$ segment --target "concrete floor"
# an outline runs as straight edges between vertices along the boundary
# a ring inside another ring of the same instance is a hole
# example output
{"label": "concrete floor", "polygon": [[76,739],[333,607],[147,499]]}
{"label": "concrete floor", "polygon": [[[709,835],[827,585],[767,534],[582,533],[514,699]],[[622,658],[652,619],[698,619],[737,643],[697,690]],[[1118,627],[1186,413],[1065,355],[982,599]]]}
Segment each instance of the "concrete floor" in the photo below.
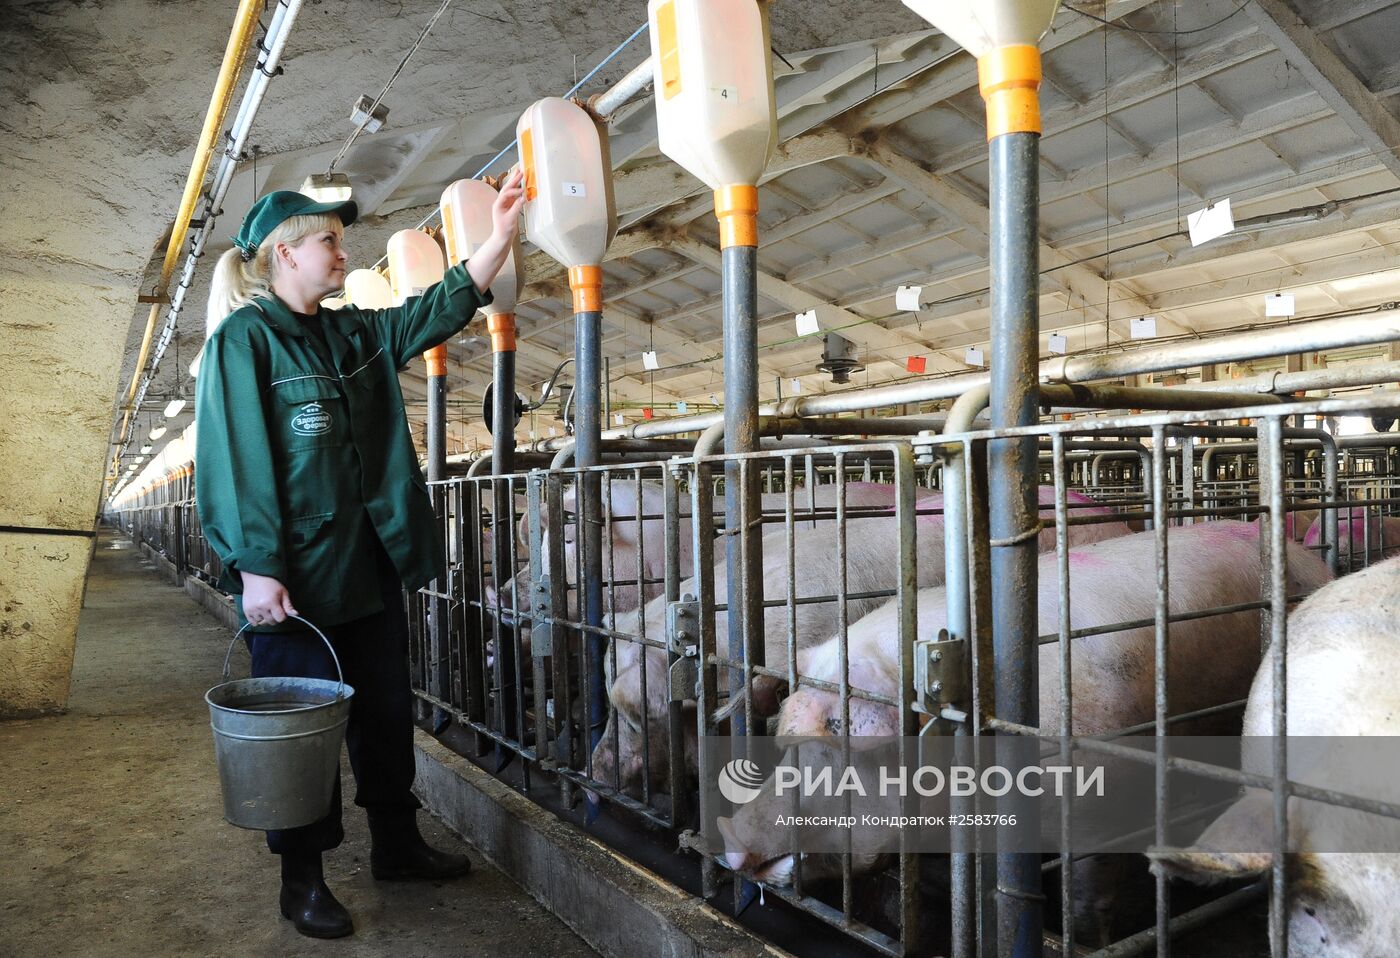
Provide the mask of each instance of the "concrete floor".
{"label": "concrete floor", "polygon": [[[595,954],[580,938],[468,846],[477,867],[469,878],[451,883],[376,883],[368,871],[368,837],[363,814],[346,800],[346,843],[326,856],[327,881],[355,917],[356,935],[333,943],[302,938],[277,914],[277,859],[267,852],[260,833],[236,829],[223,821],[204,692],[217,681],[228,634],[182,591],[159,579],[126,540],[105,532],[99,540],[81,618],[69,714],[0,724],[0,957],[187,955],[193,956],[334,954],[338,956],[529,955],[571,956]],[[461,847],[461,842],[425,812],[420,813],[424,834],[433,845]]]}

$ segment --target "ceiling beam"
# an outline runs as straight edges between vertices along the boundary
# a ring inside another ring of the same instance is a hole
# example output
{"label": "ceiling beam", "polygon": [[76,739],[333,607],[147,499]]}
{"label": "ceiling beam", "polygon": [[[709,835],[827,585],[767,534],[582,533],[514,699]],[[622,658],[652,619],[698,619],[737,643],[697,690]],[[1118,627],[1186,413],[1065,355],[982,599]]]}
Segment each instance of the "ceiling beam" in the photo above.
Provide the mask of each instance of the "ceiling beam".
{"label": "ceiling beam", "polygon": [[[1281,263],[1278,267],[1231,278],[1202,282],[1178,289],[1155,294],[1148,294],[1147,298],[1155,309],[1180,309],[1288,290],[1345,279],[1394,272],[1400,268],[1394,249],[1389,247],[1373,247],[1368,241],[1353,254],[1333,254],[1322,260],[1301,264]],[[1262,302],[1251,305],[1253,311],[1262,313]]]}
{"label": "ceiling beam", "polygon": [[[985,203],[968,195],[946,178],[904,155],[882,140],[868,142],[865,157],[907,188],[924,197],[964,225],[969,235],[974,238],[985,256],[990,240],[990,215]],[[1041,270],[1055,270],[1054,281],[1063,285],[1066,291],[1089,304],[1111,302],[1122,304],[1123,309],[1140,315],[1152,311],[1151,307],[1132,290],[1118,285],[1110,298],[1105,278],[1089,265],[1075,262],[1042,239],[1040,248]],[[1165,325],[1178,332],[1191,331],[1172,317],[1159,317]]]}
{"label": "ceiling beam", "polygon": [[1393,152],[1400,146],[1400,124],[1341,59],[1285,0],[1256,0],[1247,7],[1247,13],[1263,33],[1271,39],[1292,65],[1299,69],[1322,98],[1353,132],[1370,152],[1394,174],[1400,178],[1400,157]]}

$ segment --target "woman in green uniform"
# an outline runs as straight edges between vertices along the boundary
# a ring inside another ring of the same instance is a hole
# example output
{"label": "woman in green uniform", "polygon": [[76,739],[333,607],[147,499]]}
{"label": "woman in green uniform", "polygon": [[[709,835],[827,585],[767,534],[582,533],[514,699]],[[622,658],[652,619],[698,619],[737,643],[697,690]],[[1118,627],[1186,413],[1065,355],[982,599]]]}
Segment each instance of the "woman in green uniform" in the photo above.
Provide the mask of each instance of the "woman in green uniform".
{"label": "woman in green uniform", "polygon": [[[320,301],[343,287],[347,257],[341,238],[358,213],[354,202],[318,203],[299,193],[279,190],[260,199],[245,218],[233,248],[219,259],[210,298],[210,333],[200,364],[196,405],[196,497],[203,532],[225,566],[221,585],[235,596],[241,624],[248,624],[253,676],[335,677],[334,664],[322,641],[290,616],[299,614],[328,635],[355,695],[345,738],[357,785],[356,802],[367,810],[372,841],[371,872],[379,880],[451,878],[469,871],[468,857],[431,849],[419,834],[413,793],[412,707],[402,589],[418,589],[442,573],[443,547],[407,424],[397,372],[414,357],[458,332],[491,296],[488,288],[506,259],[516,232],[523,192],[518,173],[505,182],[493,207],[493,234],[471,259],[446,271],[442,282],[390,309],[323,308]],[[322,853],[343,840],[339,784],[328,815],[311,826],[267,833],[268,846],[282,861],[280,911],[305,936],[336,938],[353,932],[351,917],[323,882]]]}

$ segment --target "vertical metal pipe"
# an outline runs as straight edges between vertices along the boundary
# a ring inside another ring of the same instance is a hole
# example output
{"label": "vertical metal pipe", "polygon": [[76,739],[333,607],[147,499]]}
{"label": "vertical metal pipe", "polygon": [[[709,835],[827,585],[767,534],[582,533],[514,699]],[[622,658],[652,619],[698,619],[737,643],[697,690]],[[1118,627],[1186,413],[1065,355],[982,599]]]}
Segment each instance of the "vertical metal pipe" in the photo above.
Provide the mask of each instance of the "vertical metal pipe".
{"label": "vertical metal pipe", "polygon": [[[1038,310],[1038,134],[1011,131],[990,140],[990,271],[993,278],[991,314],[991,422],[993,429],[1029,425],[1037,422]],[[1037,596],[1037,443],[1033,437],[989,441],[989,489],[996,707],[1001,719],[1039,726]],[[1018,957],[1040,954],[1043,920],[1039,856],[1011,850],[998,843],[998,953]],[[1027,803],[1027,834],[1034,834],[1034,806]]]}
{"label": "vertical metal pipe", "polygon": [[[494,476],[510,475],[514,470],[515,434],[515,348],[513,315],[497,314],[488,318],[493,344],[492,429],[492,449],[491,468]],[[498,609],[495,618],[494,650],[501,661],[499,699],[499,707],[505,734],[513,739],[519,728],[516,719],[520,684],[517,680],[518,654],[515,629],[502,625],[502,616]],[[511,557],[514,532],[509,521],[513,499],[508,481],[493,480],[492,568],[498,597],[504,593],[503,586],[514,574]]]}
{"label": "vertical metal pipe", "polygon": [[[424,354],[428,372],[426,437],[427,455],[427,477],[430,483],[446,479],[446,346],[439,346]],[[446,699],[451,680],[447,651],[449,631],[447,627],[448,602],[435,596],[430,601],[429,632],[429,691],[440,699]],[[444,520],[445,500],[440,487],[434,489],[433,502],[440,530]],[[445,582],[435,580],[429,587],[437,595],[446,592]],[[435,708],[434,728],[446,722],[445,713]]]}
{"label": "vertical metal pipe", "polygon": [[[580,468],[598,465],[600,461],[601,406],[601,310],[576,311],[574,422],[575,434],[575,464]],[[581,477],[579,503],[579,539],[583,546],[584,566],[579,583],[579,605],[584,625],[595,628],[601,627],[603,616],[602,589],[602,554],[601,483],[597,473],[583,473]],[[587,632],[584,639],[587,667],[587,721],[590,749],[600,740],[607,716],[604,667],[605,640],[597,633]]]}
{"label": "vertical metal pipe", "polygon": [[[1166,469],[1167,456],[1165,427],[1154,425],[1152,459],[1152,503],[1156,580],[1154,615],[1154,706],[1156,763],[1154,785],[1154,815],[1155,841],[1160,847],[1168,844],[1167,808],[1169,779],[1167,773],[1168,744],[1170,635],[1169,612],[1169,557],[1167,504],[1168,500]],[[1167,877],[1159,873],[1156,877],[1155,902],[1158,958],[1167,958],[1170,948],[1170,897]]]}
{"label": "vertical metal pipe", "polygon": [[[722,250],[725,426],[724,449],[726,455],[756,451],[758,447],[758,398],[756,245],[731,245]],[[742,524],[744,516],[758,517],[762,514],[757,471],[742,477],[738,462],[730,461],[725,466],[726,543],[728,614],[727,618],[728,656],[735,661],[744,660],[745,632],[761,628],[763,595],[760,574],[762,564],[761,527],[757,522],[746,528]],[[741,694],[745,678],[738,670],[729,671],[729,694]],[[742,712],[735,712],[733,733],[736,737],[747,734]],[[751,665],[764,665],[762,642],[753,643]],[[746,553],[750,559],[747,569],[740,558]]]}
{"label": "vertical metal pipe", "polygon": [[1271,898],[1269,933],[1271,953],[1279,958],[1287,958],[1288,950],[1285,854],[1288,831],[1287,696],[1287,625],[1286,553],[1284,540],[1282,462],[1282,423],[1278,417],[1268,416],[1259,425],[1260,460],[1267,462],[1268,482],[1261,481],[1260,493],[1268,496],[1268,521],[1264,546],[1265,569],[1262,578],[1269,611],[1269,639],[1267,650],[1273,683],[1272,719],[1273,785],[1273,854],[1270,878]]}

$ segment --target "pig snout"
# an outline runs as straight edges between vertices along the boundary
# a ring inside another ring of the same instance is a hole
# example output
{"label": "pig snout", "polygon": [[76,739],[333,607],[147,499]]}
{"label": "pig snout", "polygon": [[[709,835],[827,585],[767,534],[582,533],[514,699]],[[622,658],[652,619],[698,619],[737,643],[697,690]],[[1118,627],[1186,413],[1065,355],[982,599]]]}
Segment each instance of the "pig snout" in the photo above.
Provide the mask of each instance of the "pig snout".
{"label": "pig snout", "polygon": [[791,885],[794,861],[792,853],[781,853],[773,857],[768,856],[763,852],[752,847],[740,836],[740,827],[734,819],[721,816],[715,820],[724,844],[724,858],[731,869],[745,874],[757,881],[778,886]]}

